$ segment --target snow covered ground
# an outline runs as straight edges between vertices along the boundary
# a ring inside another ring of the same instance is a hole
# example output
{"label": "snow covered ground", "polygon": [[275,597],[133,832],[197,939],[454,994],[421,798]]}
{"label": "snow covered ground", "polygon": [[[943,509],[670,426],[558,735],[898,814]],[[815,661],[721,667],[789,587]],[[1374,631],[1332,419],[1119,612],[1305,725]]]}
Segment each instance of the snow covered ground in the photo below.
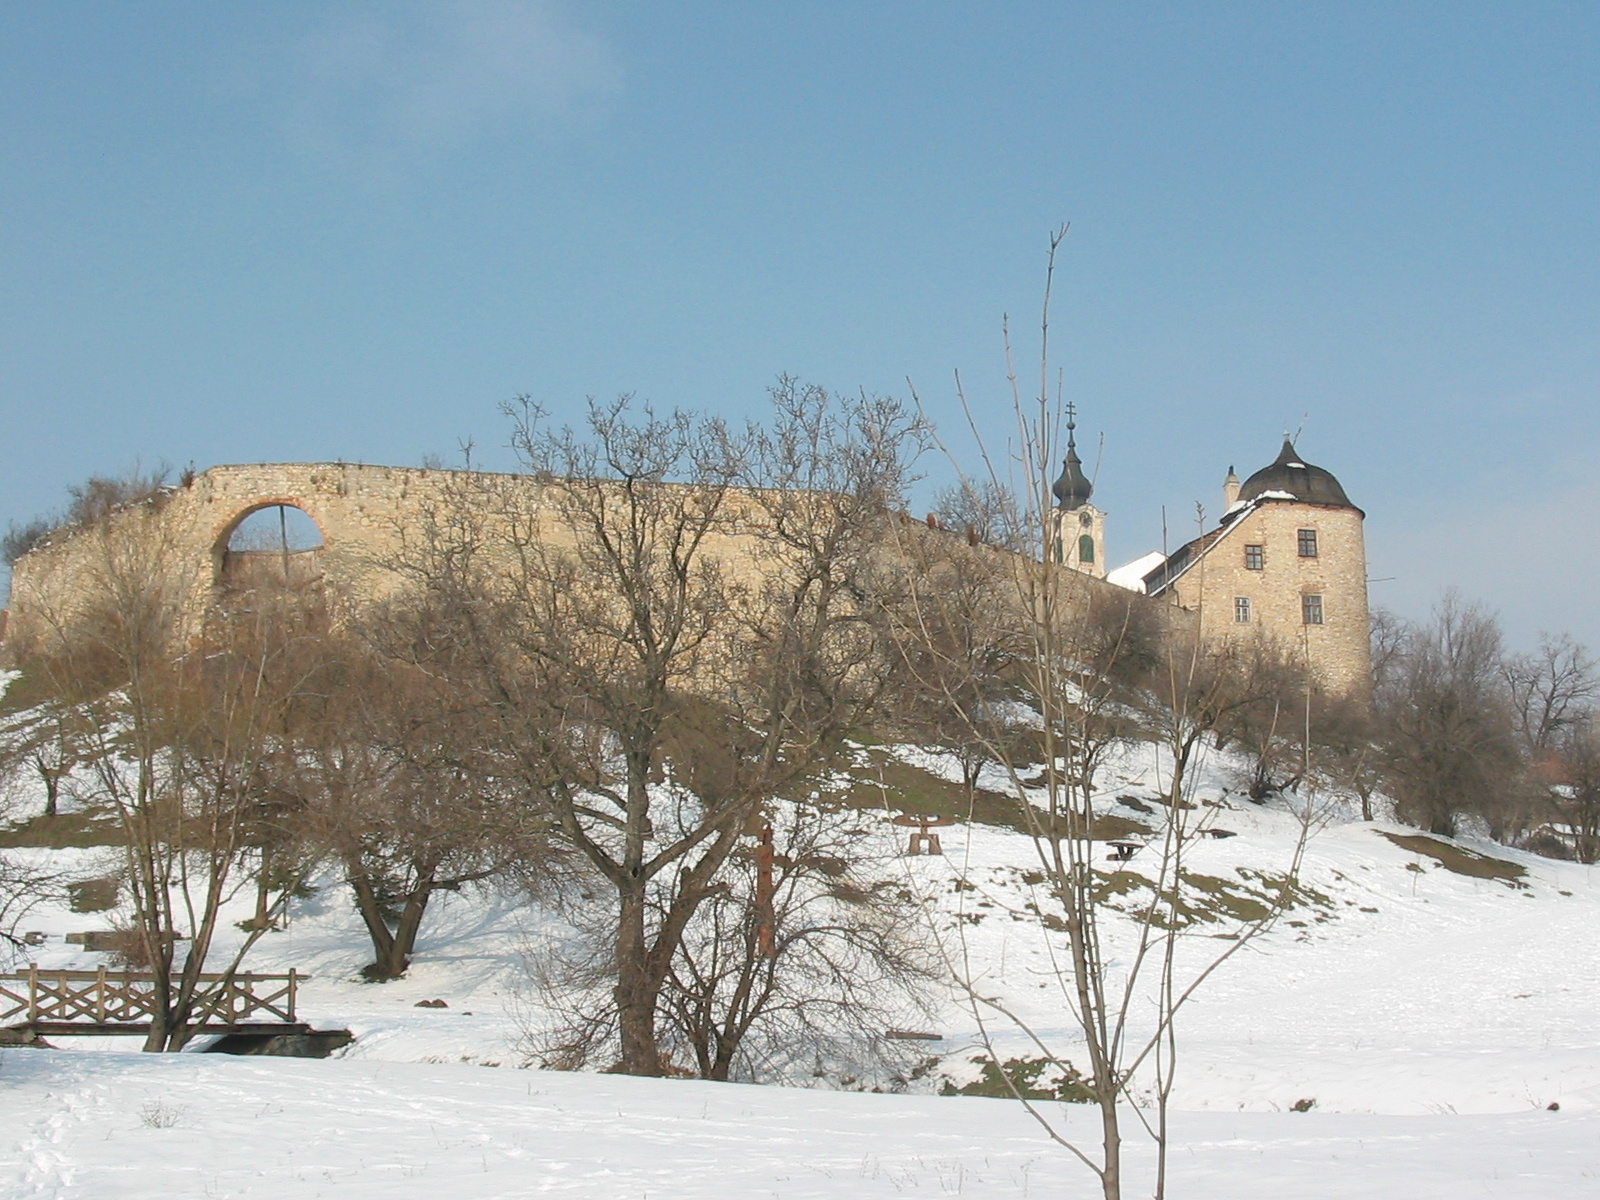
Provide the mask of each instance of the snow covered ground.
{"label": "snow covered ground", "polygon": [[[1017,1104],[997,1100],[875,1095],[389,1062],[236,1059],[219,1056],[74,1055],[69,1052],[9,1051],[0,1065],[0,1195],[21,1198],[69,1197],[168,1200],[175,1197],[354,1198],[579,1196],[596,1200],[699,1200],[703,1198],[1088,1197],[1096,1192],[1084,1171],[1042,1140]],[[1286,1197],[1539,1200],[1600,1194],[1600,1113],[1563,1111],[1459,1116],[1193,1112],[1177,1114],[1170,1195],[1198,1200],[1282,1200]],[[1091,1113],[1074,1107],[1072,1123],[1088,1135]],[[1135,1149],[1134,1175],[1148,1160]]]}
{"label": "snow covered ground", "polygon": [[[448,895],[430,917],[409,977],[383,986],[356,982],[365,943],[344,894],[331,885],[297,907],[290,928],[263,939],[249,967],[310,971],[301,1013],[319,1027],[351,1028],[357,1041],[327,1062],[134,1054],[131,1040],[59,1039],[60,1050],[0,1052],[0,1197],[522,1196],[549,1193],[602,1197],[1091,1196],[1091,1180],[1010,1101],[864,1094],[521,1071],[524,958],[548,926],[543,915],[506,896]],[[1318,895],[1220,968],[1182,1018],[1171,1195],[1178,1197],[1562,1197],[1600,1194],[1600,871],[1480,844],[1475,848],[1524,871],[1519,879],[1463,874],[1438,857],[1382,836],[1414,832],[1343,820],[1312,838],[1302,878]],[[930,898],[933,924],[974,962],[974,986],[1001,996],[1070,1059],[1074,1042],[1037,922],[1026,915],[1031,846],[1004,829],[945,829],[945,857],[898,860],[908,884]],[[1238,836],[1197,844],[1189,868],[1220,879],[1283,868],[1298,829],[1290,815],[1226,797],[1221,769],[1196,798],[1214,803],[1213,822]],[[953,993],[933,1019],[942,1076],[972,1078],[977,1024]],[[60,935],[106,926],[106,918],[47,909],[26,924],[52,936],[33,955],[43,968],[100,964]],[[1147,785],[1147,763],[1120,763],[1106,802]],[[1200,935],[1184,949],[1186,970],[1196,970],[1227,943]],[[53,861],[87,871],[97,851],[61,851]],[[997,1026],[1000,1055],[1026,1052],[1021,1037]],[[1123,969],[1126,930],[1111,932],[1112,971]],[[1064,1106],[1070,1124],[1091,1133],[1089,1110]],[[1147,1161],[1135,1137],[1130,1149],[1135,1177]]]}

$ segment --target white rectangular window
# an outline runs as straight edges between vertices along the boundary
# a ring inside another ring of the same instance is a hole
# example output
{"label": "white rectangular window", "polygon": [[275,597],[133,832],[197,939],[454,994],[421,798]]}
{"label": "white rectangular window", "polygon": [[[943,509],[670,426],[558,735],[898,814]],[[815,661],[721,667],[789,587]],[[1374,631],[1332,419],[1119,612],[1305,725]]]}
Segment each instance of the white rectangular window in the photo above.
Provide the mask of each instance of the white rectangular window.
{"label": "white rectangular window", "polygon": [[1323,604],[1323,597],[1319,594],[1304,594],[1302,598],[1303,623],[1309,625],[1320,625],[1324,623]]}
{"label": "white rectangular window", "polygon": [[1247,597],[1235,597],[1235,622],[1242,624],[1251,622],[1251,600]]}

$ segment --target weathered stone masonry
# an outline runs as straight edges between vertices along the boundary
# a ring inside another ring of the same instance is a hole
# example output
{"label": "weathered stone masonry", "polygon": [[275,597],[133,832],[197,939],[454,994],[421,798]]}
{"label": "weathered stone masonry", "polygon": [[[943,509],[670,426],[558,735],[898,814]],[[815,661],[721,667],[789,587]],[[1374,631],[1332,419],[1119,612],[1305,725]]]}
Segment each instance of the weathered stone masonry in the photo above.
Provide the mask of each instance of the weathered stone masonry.
{"label": "weathered stone masonry", "polygon": [[1329,690],[1362,698],[1370,692],[1370,638],[1363,512],[1351,504],[1337,480],[1327,470],[1304,463],[1287,438],[1277,460],[1239,486],[1231,471],[1224,492],[1229,504],[1220,527],[1183,546],[1144,579],[1147,594],[1166,597],[1198,616],[1203,637],[1220,643],[1264,637],[1305,662]]}
{"label": "weathered stone masonry", "polygon": [[[443,501],[452,472],[339,463],[233,465],[213,467],[166,494],[159,507],[160,551],[192,590],[196,612],[204,610],[229,567],[228,541],[240,522],[260,509],[284,504],[301,510],[316,523],[323,537],[323,548],[295,558],[313,558],[316,573],[326,586],[354,595],[380,593],[388,584],[381,563],[400,548],[401,530],[421,519],[426,505]],[[96,569],[85,534],[65,531],[21,558],[13,570],[7,641],[26,636],[47,614],[70,611],[74,594],[84,593],[88,574]],[[139,513],[114,516],[113,521],[131,522]]]}
{"label": "weathered stone masonry", "polygon": [[[1315,672],[1337,691],[1364,693],[1369,679],[1366,573],[1361,514],[1328,472],[1301,463],[1287,441],[1278,461],[1252,476],[1242,489],[1230,474],[1229,501],[1234,502],[1221,527],[1180,549],[1142,580],[1146,592],[1191,613],[1205,635],[1218,641],[1264,635],[1302,653]],[[270,568],[275,554],[261,551],[229,554],[229,539],[246,516],[279,504],[299,509],[315,522],[323,538],[322,548],[294,555],[294,579],[314,579],[331,592],[356,599],[380,597],[396,582],[386,567],[431,509],[443,509],[474,488],[490,496],[494,485],[539,487],[531,477],[342,463],[226,465],[211,468],[166,495],[155,515],[161,552],[192,594],[191,612],[202,614],[229,580],[254,560]],[[70,611],[74,596],[87,594],[93,556],[85,533],[62,532],[20,559],[14,568],[6,644],[14,647],[49,615]],[[1092,488],[1070,450],[1063,477],[1056,485],[1061,549],[1056,561],[1082,575],[1087,588],[1127,596],[1104,581],[1104,514],[1088,503]],[[760,574],[764,558],[757,542],[735,536],[717,538],[719,554],[739,573]],[[1301,530],[1314,530],[1318,553],[1301,555]],[[1307,595],[1319,598],[1321,622],[1307,621]],[[1248,620],[1239,620],[1239,601],[1248,600]],[[1078,539],[1093,547],[1092,557],[1079,548]],[[138,520],[134,514],[119,514],[113,521]]]}

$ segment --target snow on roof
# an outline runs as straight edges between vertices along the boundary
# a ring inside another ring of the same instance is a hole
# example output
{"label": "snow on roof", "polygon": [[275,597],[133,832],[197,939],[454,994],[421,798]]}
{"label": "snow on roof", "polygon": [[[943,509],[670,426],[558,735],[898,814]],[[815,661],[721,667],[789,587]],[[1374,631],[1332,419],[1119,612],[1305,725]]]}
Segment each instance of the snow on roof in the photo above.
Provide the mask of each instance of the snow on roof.
{"label": "snow on roof", "polygon": [[1276,490],[1268,490],[1260,493],[1255,499],[1270,499],[1297,500],[1300,498],[1292,493],[1286,491]]}
{"label": "snow on roof", "polygon": [[1106,577],[1106,581],[1120,587],[1141,593],[1145,591],[1144,578],[1165,562],[1165,556],[1157,551],[1153,551],[1109,572]]}

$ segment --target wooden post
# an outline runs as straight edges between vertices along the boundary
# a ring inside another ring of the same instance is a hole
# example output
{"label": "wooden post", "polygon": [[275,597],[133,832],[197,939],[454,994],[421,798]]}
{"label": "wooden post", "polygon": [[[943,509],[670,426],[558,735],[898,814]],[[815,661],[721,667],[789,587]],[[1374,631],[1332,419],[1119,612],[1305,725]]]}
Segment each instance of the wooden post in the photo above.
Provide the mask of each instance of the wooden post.
{"label": "wooden post", "polygon": [[102,964],[97,970],[96,989],[96,1005],[95,1012],[97,1023],[104,1023],[106,1019],[106,973],[105,968]]}
{"label": "wooden post", "polygon": [[289,971],[288,982],[288,1021],[292,1024],[296,1019],[296,988],[297,978],[295,969],[291,967]]}
{"label": "wooden post", "polygon": [[29,996],[28,1019],[30,1023],[38,1019],[38,968],[36,963],[30,963],[29,970]]}
{"label": "wooden post", "polygon": [[770,823],[764,823],[761,829],[756,854],[757,873],[756,896],[757,920],[757,952],[760,957],[770,958],[775,956],[775,926],[773,869],[774,861],[773,831]]}
{"label": "wooden post", "polygon": [[148,1016],[153,1023],[155,1017],[155,995],[153,985],[150,990],[140,990],[135,987],[131,967],[124,969],[122,988],[128,1003],[133,1011]]}

